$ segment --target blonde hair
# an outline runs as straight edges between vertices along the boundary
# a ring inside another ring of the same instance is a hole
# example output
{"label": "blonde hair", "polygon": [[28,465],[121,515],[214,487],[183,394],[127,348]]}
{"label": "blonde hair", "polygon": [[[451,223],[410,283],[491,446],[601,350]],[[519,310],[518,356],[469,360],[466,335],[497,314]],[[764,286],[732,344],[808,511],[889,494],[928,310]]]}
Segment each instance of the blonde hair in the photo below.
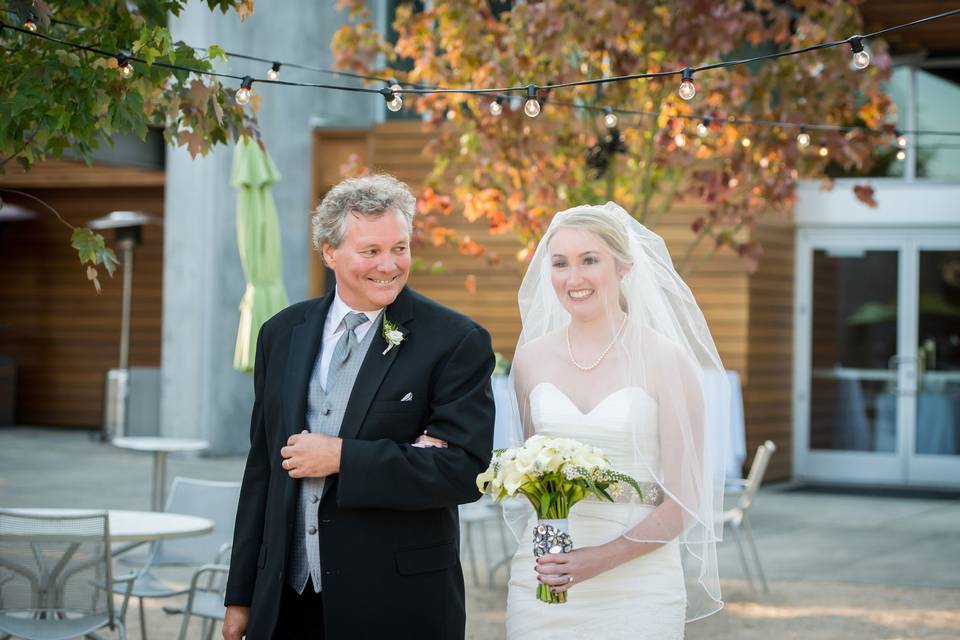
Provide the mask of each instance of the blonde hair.
{"label": "blonde hair", "polygon": [[[626,230],[614,216],[607,212],[593,207],[586,206],[572,208],[557,214],[554,219],[551,230],[544,239],[548,244],[558,229],[565,228],[586,231],[593,234],[602,240],[610,251],[616,265],[627,270],[633,267],[634,261],[629,248],[629,237]],[[626,299],[621,284],[620,295],[620,306],[625,312],[627,308]]]}

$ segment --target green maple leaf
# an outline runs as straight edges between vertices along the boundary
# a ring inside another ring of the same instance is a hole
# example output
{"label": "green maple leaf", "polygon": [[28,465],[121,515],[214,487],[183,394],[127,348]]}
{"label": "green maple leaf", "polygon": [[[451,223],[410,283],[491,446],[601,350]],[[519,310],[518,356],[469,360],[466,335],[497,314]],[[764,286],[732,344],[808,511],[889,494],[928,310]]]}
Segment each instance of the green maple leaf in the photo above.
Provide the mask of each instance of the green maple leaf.
{"label": "green maple leaf", "polygon": [[108,275],[112,276],[119,262],[114,252],[105,245],[105,241],[102,235],[95,233],[90,228],[75,228],[71,237],[71,246],[77,250],[81,264],[90,263],[91,265],[102,264],[107,269]]}

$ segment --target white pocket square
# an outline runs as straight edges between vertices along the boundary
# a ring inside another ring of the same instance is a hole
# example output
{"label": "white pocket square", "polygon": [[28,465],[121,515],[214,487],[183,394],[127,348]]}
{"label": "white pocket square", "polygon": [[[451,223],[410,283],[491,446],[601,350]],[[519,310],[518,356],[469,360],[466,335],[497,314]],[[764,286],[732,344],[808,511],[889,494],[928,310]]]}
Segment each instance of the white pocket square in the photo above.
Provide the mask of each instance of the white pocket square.
{"label": "white pocket square", "polygon": [[413,396],[412,392],[409,392],[403,396],[400,401],[403,402],[411,401],[413,400]]}

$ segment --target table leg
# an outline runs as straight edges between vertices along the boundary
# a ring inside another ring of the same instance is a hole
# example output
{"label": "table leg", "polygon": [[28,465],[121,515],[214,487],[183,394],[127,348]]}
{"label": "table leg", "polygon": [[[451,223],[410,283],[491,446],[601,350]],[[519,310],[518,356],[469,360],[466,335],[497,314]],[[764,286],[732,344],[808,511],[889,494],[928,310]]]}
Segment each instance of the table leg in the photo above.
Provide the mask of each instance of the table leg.
{"label": "table leg", "polygon": [[165,471],[166,451],[154,451],[154,458],[153,479],[152,490],[152,510],[159,512],[164,510],[165,496]]}

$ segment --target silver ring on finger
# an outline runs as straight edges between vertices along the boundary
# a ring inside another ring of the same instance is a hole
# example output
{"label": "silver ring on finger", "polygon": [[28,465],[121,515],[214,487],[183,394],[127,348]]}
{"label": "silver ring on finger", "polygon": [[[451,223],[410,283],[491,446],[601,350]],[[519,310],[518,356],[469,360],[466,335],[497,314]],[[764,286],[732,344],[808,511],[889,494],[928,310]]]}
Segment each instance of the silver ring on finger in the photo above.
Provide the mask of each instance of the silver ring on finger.
{"label": "silver ring on finger", "polygon": [[575,578],[571,575],[569,575],[567,581],[568,585],[573,583],[574,579]]}

